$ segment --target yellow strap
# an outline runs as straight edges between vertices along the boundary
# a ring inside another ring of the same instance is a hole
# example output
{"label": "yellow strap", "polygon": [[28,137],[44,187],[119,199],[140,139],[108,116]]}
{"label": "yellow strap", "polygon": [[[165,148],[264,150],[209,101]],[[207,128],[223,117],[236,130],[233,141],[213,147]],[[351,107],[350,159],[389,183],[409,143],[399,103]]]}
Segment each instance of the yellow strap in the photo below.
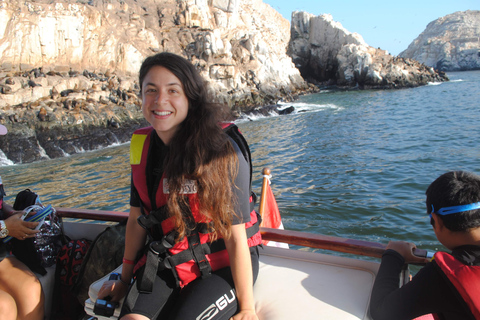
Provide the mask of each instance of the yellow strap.
{"label": "yellow strap", "polygon": [[131,141],[130,148],[130,164],[132,165],[136,165],[140,164],[141,161],[143,148],[147,135],[143,134],[133,134]]}

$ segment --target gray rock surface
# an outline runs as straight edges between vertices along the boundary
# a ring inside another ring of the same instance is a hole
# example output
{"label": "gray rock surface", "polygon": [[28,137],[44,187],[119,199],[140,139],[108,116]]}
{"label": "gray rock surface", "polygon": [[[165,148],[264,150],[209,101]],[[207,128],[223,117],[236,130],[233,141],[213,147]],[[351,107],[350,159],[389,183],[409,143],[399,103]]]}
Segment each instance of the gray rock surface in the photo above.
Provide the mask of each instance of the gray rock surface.
{"label": "gray rock surface", "polygon": [[476,70],[480,69],[480,11],[470,11],[457,12],[440,18],[429,23],[424,31],[409,45],[407,49],[398,55],[402,57],[414,59],[428,66],[444,71],[453,71]]}
{"label": "gray rock surface", "polygon": [[[260,0],[178,0],[111,0],[107,1],[97,0],[83,1],[67,0],[56,2],[45,0],[26,1],[18,0],[0,1],[0,54],[2,58],[0,69],[6,72],[22,72],[41,67],[46,71],[61,72],[90,70],[99,73],[112,73],[135,77],[144,58],[157,52],[168,51],[180,54],[190,59],[199,69],[212,88],[212,96],[219,102],[240,106],[270,103],[283,96],[287,97],[306,88],[306,84],[285,52],[288,42],[289,22],[271,7]],[[19,102],[12,98],[6,99],[0,95],[0,106]],[[44,86],[42,92],[35,92],[35,98],[48,93]]]}
{"label": "gray rock surface", "polygon": [[378,49],[368,46],[359,34],[350,32],[344,28],[328,14],[317,16],[304,12],[294,12],[292,16],[291,31],[291,37],[288,52],[304,78],[311,82],[349,87],[372,88],[398,88],[419,86],[431,82],[448,80],[444,74],[440,74],[433,69],[413,60],[394,57],[384,50]]}
{"label": "gray rock surface", "polygon": [[182,55],[192,61],[209,84],[213,100],[231,106],[236,112],[258,106],[275,104],[279,99],[290,100],[296,95],[311,90],[286,53],[288,42],[289,22],[268,5],[259,0],[121,0],[67,0],[55,2],[48,0],[23,1],[17,0],[0,1],[0,122],[8,127],[10,133],[0,139],[0,148],[13,162],[27,162],[95,149],[113,141],[124,142],[130,140],[130,133],[143,121],[138,94],[137,72],[144,58],[157,52],[168,51]]}

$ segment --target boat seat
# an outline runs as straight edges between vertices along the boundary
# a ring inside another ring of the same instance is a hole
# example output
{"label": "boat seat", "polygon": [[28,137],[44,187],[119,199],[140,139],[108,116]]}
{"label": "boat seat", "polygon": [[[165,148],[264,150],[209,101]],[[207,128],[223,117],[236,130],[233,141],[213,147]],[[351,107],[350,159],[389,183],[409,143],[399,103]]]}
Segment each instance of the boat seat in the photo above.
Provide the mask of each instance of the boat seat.
{"label": "boat seat", "polygon": [[265,247],[261,252],[260,272],[254,288],[257,316],[262,320],[283,320],[300,319],[304,320],[333,319],[349,320],[354,319],[370,319],[369,312],[370,295],[379,265],[378,263],[349,258],[298,250]]}
{"label": "boat seat", "polygon": [[[379,263],[306,251],[266,247],[260,250],[260,269],[258,278],[254,288],[254,294],[257,314],[260,320],[323,319],[370,319],[368,311],[371,290],[378,269]],[[107,279],[109,275],[92,284],[89,291],[89,298],[86,302],[85,307],[87,314],[93,316],[93,306],[102,283]],[[113,319],[114,318],[97,317],[101,320]],[[121,308],[116,308],[117,317]],[[121,266],[114,271],[121,272]]]}

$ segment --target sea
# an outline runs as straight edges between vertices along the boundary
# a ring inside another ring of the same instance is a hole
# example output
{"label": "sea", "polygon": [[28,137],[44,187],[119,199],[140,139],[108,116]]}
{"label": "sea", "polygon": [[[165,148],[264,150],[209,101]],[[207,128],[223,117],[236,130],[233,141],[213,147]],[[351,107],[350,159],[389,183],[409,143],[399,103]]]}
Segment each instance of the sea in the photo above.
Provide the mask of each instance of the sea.
{"label": "sea", "polygon": [[[384,243],[393,240],[413,241],[418,247],[430,250],[445,250],[435,236],[426,213],[425,191],[429,184],[443,173],[454,170],[472,171],[480,175],[480,71],[448,72],[449,82],[433,83],[421,87],[391,90],[353,90],[345,91],[326,89],[318,93],[301,96],[294,102],[278,103],[285,107],[295,106],[295,112],[287,115],[240,119],[237,123],[250,145],[253,161],[253,190],[260,195],[263,167],[272,171],[272,188],[277,200],[285,229]],[[26,164],[13,164],[0,152],[0,172],[7,195],[6,201],[13,203],[16,193],[29,187],[39,194],[43,203],[59,207],[70,207],[105,210],[128,211],[130,187],[129,143],[84,153]]]}

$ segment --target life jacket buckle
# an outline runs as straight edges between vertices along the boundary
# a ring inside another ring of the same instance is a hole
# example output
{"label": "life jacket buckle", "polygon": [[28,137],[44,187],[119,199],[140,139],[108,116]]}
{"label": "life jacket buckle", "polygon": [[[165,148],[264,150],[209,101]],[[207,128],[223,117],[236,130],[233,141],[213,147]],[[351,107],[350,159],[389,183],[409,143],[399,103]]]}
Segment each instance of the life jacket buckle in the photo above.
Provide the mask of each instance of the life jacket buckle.
{"label": "life jacket buckle", "polygon": [[169,258],[171,257],[165,257],[167,258],[163,259],[162,264],[164,268],[168,269],[172,269],[172,265],[170,260]]}
{"label": "life jacket buckle", "polygon": [[137,219],[138,224],[143,228],[147,230],[151,227],[150,224],[150,222],[148,216],[144,215],[140,215]]}
{"label": "life jacket buckle", "polygon": [[149,248],[154,254],[159,255],[163,254],[166,250],[165,245],[164,247],[163,241],[153,241],[149,243]]}
{"label": "life jacket buckle", "polygon": [[166,236],[162,238],[161,243],[162,241],[162,246],[166,249],[171,249],[173,246],[173,244],[169,242]]}

